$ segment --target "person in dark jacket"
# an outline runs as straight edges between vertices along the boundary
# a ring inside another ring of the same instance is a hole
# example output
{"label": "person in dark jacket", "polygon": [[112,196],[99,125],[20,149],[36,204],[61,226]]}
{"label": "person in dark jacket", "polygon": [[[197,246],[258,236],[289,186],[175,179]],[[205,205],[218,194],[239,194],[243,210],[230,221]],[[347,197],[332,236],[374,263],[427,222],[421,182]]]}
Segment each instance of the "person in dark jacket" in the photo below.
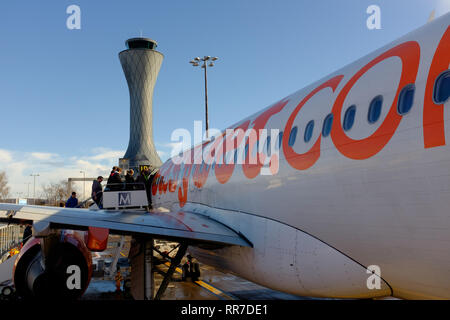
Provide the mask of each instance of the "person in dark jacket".
{"label": "person in dark jacket", "polygon": [[[130,170],[127,170],[125,178],[125,183],[128,184],[133,184],[135,183],[134,174],[134,170],[132,169],[128,169]],[[132,189],[132,186],[127,187],[127,189]]]}
{"label": "person in dark jacket", "polygon": [[152,208],[151,187],[153,178],[153,175],[151,175],[151,172],[149,167],[145,167],[145,168],[138,177],[137,180],[137,182],[143,184],[145,187],[148,201],[149,207],[149,209],[153,209]]}
{"label": "person in dark jacket", "polygon": [[114,166],[108,179],[107,183],[107,187],[112,191],[117,191],[122,189],[123,185],[122,177],[121,179],[120,175],[122,171],[122,170],[120,167]]}
{"label": "person in dark jacket", "polygon": [[76,197],[76,192],[72,192],[71,197],[67,200],[65,205],[67,209],[68,208],[74,208],[78,207],[78,199]]}
{"label": "person in dark jacket", "polygon": [[99,208],[102,209],[102,201],[103,191],[101,183],[103,181],[103,177],[101,176],[100,176],[96,179],[98,180],[94,180],[92,186],[92,190],[91,194],[92,198]]}

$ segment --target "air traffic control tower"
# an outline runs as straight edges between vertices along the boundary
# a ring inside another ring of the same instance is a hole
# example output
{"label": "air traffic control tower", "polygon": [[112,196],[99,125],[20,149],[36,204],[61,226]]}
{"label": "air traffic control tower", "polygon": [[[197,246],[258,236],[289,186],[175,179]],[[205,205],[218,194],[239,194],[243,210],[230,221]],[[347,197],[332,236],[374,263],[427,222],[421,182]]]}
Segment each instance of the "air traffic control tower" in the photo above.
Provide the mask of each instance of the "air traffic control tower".
{"label": "air traffic control tower", "polygon": [[134,169],[135,172],[139,172],[140,167],[150,165],[153,167],[158,168],[163,164],[156,151],[153,138],[153,123],[152,104],[154,87],[159,73],[163,58],[163,54],[155,50],[157,46],[157,42],[147,38],[132,38],[125,41],[127,49],[119,53],[119,58],[129,87],[130,103],[130,136],[128,148],[123,158],[119,159],[119,166],[125,169]]}

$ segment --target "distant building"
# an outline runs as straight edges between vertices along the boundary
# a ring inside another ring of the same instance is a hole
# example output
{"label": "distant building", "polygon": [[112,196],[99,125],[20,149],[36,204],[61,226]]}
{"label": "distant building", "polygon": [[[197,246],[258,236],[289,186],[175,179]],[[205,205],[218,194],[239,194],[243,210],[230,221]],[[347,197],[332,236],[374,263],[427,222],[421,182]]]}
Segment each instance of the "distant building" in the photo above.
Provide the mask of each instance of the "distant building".
{"label": "distant building", "polygon": [[40,205],[44,205],[48,202],[47,201],[46,199],[42,199],[36,198],[37,199],[29,198],[8,198],[10,199],[5,199],[0,201],[0,202],[7,203],[25,205],[34,205],[32,204]]}

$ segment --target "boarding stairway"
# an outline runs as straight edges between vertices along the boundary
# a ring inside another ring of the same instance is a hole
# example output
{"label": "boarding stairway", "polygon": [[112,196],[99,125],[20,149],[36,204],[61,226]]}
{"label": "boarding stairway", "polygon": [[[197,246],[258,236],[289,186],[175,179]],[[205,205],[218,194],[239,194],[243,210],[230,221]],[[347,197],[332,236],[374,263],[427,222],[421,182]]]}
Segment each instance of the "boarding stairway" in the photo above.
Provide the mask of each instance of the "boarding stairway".
{"label": "boarding stairway", "polygon": [[[144,184],[140,183],[127,183],[123,183],[113,184],[109,184],[104,188],[102,198],[103,210],[146,210],[148,206],[147,192],[146,192]],[[92,203],[94,199],[91,197],[80,203],[80,207],[87,207],[90,209],[99,209],[96,203]]]}

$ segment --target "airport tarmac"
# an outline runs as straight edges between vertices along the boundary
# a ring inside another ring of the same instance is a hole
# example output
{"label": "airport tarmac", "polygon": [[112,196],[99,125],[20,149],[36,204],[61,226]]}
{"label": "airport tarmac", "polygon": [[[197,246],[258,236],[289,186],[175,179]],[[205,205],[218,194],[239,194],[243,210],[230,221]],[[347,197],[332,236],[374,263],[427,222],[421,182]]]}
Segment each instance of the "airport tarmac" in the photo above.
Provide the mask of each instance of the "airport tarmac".
{"label": "airport tarmac", "polygon": [[[174,275],[165,292],[162,298],[164,300],[308,300],[313,298],[301,297],[280,292],[261,286],[229,273],[222,272],[212,267],[199,263],[201,272],[199,280],[194,282],[189,279],[182,281],[182,272],[180,268],[176,268]],[[132,300],[131,296],[123,291],[123,280],[121,286],[122,292],[116,292],[116,285],[113,279],[102,273],[102,275],[97,277],[93,276],[88,288],[82,298],[82,300]],[[94,259],[103,259],[111,261],[117,251],[118,244],[121,238],[120,236],[109,236],[108,248]],[[154,278],[157,291],[163,279],[163,275],[171,265],[158,254],[155,254],[155,258],[160,260],[161,263],[157,265]],[[155,241],[156,247],[164,251],[176,250],[176,243],[161,241]],[[130,246],[130,237],[125,237],[127,238],[120,252],[120,257],[127,257]],[[124,270],[124,276],[126,276],[126,270]]]}
{"label": "airport tarmac", "polygon": [[[178,269],[174,274],[173,279],[169,284],[162,298],[164,300],[308,300],[314,298],[301,297],[280,292],[269,289],[243,279],[231,274],[221,272],[209,266],[204,265],[200,265],[201,275],[200,280],[195,282],[181,280],[181,270]],[[128,297],[123,293],[115,293],[115,280],[101,280],[93,278],[82,300],[115,300],[132,299]],[[158,288],[162,281],[163,277],[160,273],[155,273],[155,287]],[[160,265],[159,268],[164,272],[168,270],[168,265]]]}
{"label": "airport tarmac", "polygon": [[[181,276],[181,269],[177,268],[162,298],[164,300],[306,300],[314,298],[301,297],[276,291],[270,289],[248,281],[232,274],[221,272],[210,266],[200,264],[201,275],[199,280],[195,282],[189,281],[182,281]],[[85,300],[133,299],[123,293],[116,293],[115,280],[100,278],[93,278],[89,286],[82,299]],[[155,272],[155,285],[157,291],[163,279],[162,273],[167,271],[169,266],[169,261],[164,264],[158,264],[157,269],[161,272]],[[108,247],[103,256],[111,257],[121,238],[117,236],[110,236]],[[175,247],[176,243],[160,241],[156,241],[157,248],[163,251],[169,251]],[[129,238],[127,238],[121,256],[128,256],[129,244]],[[157,253],[155,256],[161,258]]]}

